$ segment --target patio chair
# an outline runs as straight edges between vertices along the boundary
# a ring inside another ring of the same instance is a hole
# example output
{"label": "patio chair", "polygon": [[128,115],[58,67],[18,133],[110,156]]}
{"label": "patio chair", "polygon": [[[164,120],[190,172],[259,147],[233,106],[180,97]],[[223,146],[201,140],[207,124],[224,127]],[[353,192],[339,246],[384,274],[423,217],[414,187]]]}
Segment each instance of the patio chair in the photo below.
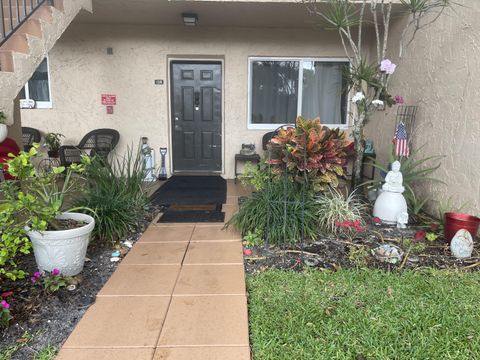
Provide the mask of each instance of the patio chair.
{"label": "patio chair", "polygon": [[22,127],[22,135],[23,151],[28,152],[31,148],[34,142],[35,143],[40,143],[41,139],[41,135],[40,131],[34,128],[28,127]]}
{"label": "patio chair", "polygon": [[97,129],[90,132],[83,137],[79,144],[75,146],[71,145],[64,145],[59,148],[60,164],[67,167],[74,163],[79,163],[81,160],[81,155],[86,154],[90,156],[94,156],[96,155],[104,158],[108,157],[109,153],[115,148],[119,141],[120,135],[118,131],[113,129],[108,129]]}

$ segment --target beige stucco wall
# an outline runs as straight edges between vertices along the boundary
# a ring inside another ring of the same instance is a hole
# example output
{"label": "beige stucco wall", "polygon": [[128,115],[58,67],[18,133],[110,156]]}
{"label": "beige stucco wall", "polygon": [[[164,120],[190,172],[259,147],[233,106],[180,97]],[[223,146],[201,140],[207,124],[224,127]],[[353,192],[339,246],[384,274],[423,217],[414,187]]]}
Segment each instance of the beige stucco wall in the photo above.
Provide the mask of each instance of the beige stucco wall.
{"label": "beige stucco wall", "polygon": [[[137,144],[142,136],[147,136],[156,152],[158,166],[159,159],[158,148],[165,146],[171,149],[169,142],[168,57],[207,57],[224,59],[224,177],[231,178],[234,172],[234,154],[238,152],[242,143],[254,142],[261,152],[261,136],[269,130],[247,130],[248,56],[270,56],[343,57],[343,51],[334,32],[311,30],[294,30],[261,28],[255,29],[163,27],[157,26],[73,24],[49,54],[53,109],[22,110],[22,124],[45,131],[62,132],[66,137],[65,143],[76,144],[84,134],[93,129],[105,127],[118,129],[122,137],[116,153],[123,154],[127,145]],[[100,96],[105,93],[118,95],[113,115],[107,115],[105,107],[101,105]],[[166,84],[159,86],[154,84],[154,79],[163,79]],[[114,55],[107,55],[106,47],[113,47]],[[171,170],[169,160],[166,169]]]}
{"label": "beige stucco wall", "polygon": [[[476,214],[480,213],[480,175],[478,143],[480,136],[480,123],[479,118],[480,108],[478,84],[480,80],[480,68],[478,64],[480,51],[480,0],[459,0],[454,12],[449,11],[430,27],[419,33],[404,59],[400,62],[396,73],[391,83],[391,93],[404,95],[408,105],[418,105],[417,127],[413,135],[413,147],[427,144],[421,156],[445,155],[442,167],[435,172],[435,177],[444,181],[447,185],[431,184],[421,189],[421,195],[437,199],[429,203],[431,212],[436,212],[440,203],[445,203],[451,196],[451,203],[458,204],[469,203],[468,210]],[[386,160],[388,145],[392,139],[394,131],[394,118],[396,109],[392,108],[385,114],[379,114],[372,120],[367,128],[367,136],[374,139],[376,149],[382,159]],[[396,24],[391,34],[398,35],[400,24]],[[396,46],[394,37],[392,45]]]}

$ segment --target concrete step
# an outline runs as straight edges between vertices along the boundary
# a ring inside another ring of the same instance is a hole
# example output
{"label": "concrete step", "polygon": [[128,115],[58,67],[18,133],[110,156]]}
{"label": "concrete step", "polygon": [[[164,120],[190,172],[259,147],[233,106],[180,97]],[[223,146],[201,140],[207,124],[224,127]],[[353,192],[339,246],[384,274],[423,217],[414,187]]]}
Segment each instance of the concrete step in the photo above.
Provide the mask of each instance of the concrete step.
{"label": "concrete step", "polygon": [[9,50],[0,50],[0,71],[3,72],[13,72],[14,70],[14,65],[13,52]]}
{"label": "concrete step", "polygon": [[29,54],[30,50],[30,48],[28,42],[28,36],[24,33],[14,33],[2,46],[0,49],[1,50],[13,51],[25,54]]}

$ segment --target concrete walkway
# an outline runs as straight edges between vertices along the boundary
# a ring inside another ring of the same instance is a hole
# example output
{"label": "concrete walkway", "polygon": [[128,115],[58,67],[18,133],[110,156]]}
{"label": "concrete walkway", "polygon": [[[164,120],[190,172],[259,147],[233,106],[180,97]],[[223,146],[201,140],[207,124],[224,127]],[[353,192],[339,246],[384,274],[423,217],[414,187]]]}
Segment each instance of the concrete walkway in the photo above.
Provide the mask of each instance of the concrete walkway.
{"label": "concrete walkway", "polygon": [[[161,360],[250,360],[246,293],[241,238],[238,233],[222,230],[223,224],[158,224],[153,222],[125,258],[97,296],[97,301],[89,309],[65,343],[57,360]],[[228,182],[227,203],[224,207],[227,220],[236,210],[237,199],[245,190]]]}

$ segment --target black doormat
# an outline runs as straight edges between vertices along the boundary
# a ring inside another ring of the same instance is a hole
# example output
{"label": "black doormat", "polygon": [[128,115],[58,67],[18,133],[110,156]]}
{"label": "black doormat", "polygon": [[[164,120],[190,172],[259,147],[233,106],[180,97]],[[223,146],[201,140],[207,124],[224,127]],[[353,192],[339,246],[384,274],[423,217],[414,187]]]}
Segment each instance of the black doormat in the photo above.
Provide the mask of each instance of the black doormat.
{"label": "black doormat", "polygon": [[154,205],[166,205],[215,204],[222,204],[226,202],[226,195],[227,189],[226,180],[219,176],[184,176],[174,175],[151,196],[151,200]]}
{"label": "black doormat", "polygon": [[174,207],[168,208],[163,214],[158,221],[158,223],[179,223],[202,222],[212,222],[216,223],[218,222],[223,223],[225,218],[225,213],[222,212],[222,205],[220,204],[215,206],[210,210],[179,210]]}

